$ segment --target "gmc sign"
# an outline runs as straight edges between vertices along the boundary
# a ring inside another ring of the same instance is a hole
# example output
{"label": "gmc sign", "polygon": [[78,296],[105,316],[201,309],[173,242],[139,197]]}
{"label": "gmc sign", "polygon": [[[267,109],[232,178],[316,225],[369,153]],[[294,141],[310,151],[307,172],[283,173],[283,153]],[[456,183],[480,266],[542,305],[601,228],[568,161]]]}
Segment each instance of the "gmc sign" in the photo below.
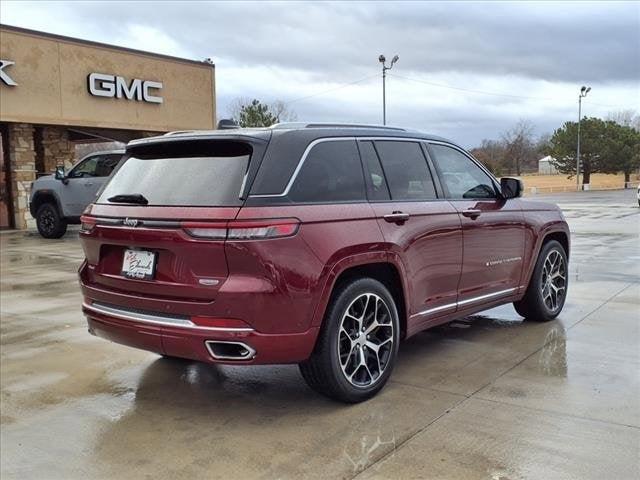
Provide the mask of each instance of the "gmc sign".
{"label": "gmc sign", "polygon": [[160,82],[147,80],[133,79],[129,84],[124,77],[100,73],[92,73],[88,75],[88,87],[90,94],[96,96],[141,101],[152,103],[163,103],[163,97],[151,94],[151,90],[160,90],[164,85]]}

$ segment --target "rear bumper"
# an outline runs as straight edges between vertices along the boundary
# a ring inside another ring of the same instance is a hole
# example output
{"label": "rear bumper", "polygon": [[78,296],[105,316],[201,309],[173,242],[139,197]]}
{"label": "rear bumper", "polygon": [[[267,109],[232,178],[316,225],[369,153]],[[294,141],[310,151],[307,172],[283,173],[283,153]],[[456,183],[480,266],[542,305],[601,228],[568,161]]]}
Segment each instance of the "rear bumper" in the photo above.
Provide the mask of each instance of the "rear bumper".
{"label": "rear bumper", "polygon": [[[230,329],[163,325],[143,320],[126,319],[119,315],[100,312],[93,308],[90,300],[83,304],[83,312],[87,319],[89,332],[96,336],[121,344],[170,356],[211,363],[236,364],[274,364],[297,363],[308,358],[312,352],[318,332],[318,328],[312,328],[303,333],[281,334],[264,334],[251,329]],[[216,359],[205,344],[209,341],[240,343],[249,347],[255,352],[248,359],[230,360]]]}

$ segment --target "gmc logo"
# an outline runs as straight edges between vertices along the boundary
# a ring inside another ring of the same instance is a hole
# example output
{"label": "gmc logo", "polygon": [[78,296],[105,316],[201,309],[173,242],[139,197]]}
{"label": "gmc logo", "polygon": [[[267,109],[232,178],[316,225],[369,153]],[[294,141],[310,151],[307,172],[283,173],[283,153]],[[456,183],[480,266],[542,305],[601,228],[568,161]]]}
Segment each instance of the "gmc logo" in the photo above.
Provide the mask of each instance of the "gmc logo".
{"label": "gmc logo", "polygon": [[163,103],[163,98],[157,95],[152,95],[151,90],[160,90],[164,85],[160,82],[147,80],[133,79],[129,84],[124,77],[100,73],[92,73],[88,75],[88,88],[90,93],[95,96],[114,98],[125,98],[129,100],[143,101],[151,103]]}

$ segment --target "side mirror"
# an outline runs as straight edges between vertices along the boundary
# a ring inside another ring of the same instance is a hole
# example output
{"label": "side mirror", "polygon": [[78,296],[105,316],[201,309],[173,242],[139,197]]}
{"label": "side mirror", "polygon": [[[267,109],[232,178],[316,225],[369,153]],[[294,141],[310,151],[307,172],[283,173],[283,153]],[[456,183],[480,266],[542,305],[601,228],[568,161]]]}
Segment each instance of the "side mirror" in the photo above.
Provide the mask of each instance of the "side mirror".
{"label": "side mirror", "polygon": [[523,182],[516,178],[504,177],[500,180],[502,196],[505,199],[516,198],[521,197],[524,190]]}
{"label": "side mirror", "polygon": [[65,178],[65,167],[62,165],[57,165],[55,171],[55,179],[60,180],[64,180]]}

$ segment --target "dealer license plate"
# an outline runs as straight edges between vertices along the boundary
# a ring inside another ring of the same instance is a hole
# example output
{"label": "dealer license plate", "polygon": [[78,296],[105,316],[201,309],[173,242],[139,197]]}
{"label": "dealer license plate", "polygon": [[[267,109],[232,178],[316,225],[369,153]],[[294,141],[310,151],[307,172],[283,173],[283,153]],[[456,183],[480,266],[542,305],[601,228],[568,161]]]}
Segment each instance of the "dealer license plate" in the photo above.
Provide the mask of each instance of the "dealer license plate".
{"label": "dealer license plate", "polygon": [[156,261],[156,254],[153,252],[141,250],[133,250],[127,249],[124,253],[123,263],[121,273],[124,276],[130,278],[148,280],[153,279]]}

